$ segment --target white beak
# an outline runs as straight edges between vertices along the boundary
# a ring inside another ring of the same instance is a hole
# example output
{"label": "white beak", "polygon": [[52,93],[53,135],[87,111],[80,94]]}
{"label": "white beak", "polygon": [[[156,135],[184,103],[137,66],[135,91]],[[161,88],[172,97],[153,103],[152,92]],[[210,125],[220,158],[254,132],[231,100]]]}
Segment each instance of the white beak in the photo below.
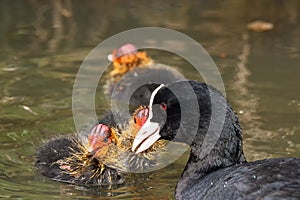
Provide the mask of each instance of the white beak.
{"label": "white beak", "polygon": [[132,151],[136,151],[135,153],[137,154],[146,150],[152,146],[161,136],[159,133],[160,131],[160,127],[159,123],[149,121],[152,119],[153,115],[152,111],[152,107],[155,95],[156,95],[161,88],[165,86],[166,85],[162,84],[156,88],[152,93],[150,98],[149,109],[149,115],[147,120],[141,128],[137,134],[134,140],[132,147]]}
{"label": "white beak", "polygon": [[133,143],[132,147],[132,151],[136,151],[135,153],[137,154],[146,150],[152,146],[161,136],[159,134],[160,129],[160,125],[158,123],[154,122],[150,122],[150,119],[148,119],[139,131],[136,136]]}
{"label": "white beak", "polygon": [[111,62],[113,62],[113,56],[114,55],[110,54],[107,56],[107,59]]}

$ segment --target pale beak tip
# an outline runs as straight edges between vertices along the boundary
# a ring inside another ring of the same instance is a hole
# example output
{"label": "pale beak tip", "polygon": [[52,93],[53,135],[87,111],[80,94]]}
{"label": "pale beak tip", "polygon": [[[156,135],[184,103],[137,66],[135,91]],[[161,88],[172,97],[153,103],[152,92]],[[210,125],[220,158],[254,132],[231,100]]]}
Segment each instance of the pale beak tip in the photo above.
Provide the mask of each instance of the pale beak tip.
{"label": "pale beak tip", "polygon": [[158,123],[153,123],[149,121],[147,121],[139,131],[136,136],[132,145],[132,151],[136,154],[143,152],[151,147],[160,137],[159,132],[160,128]]}
{"label": "pale beak tip", "polygon": [[88,151],[89,153],[93,152],[93,148],[92,147],[88,147]]}
{"label": "pale beak tip", "polygon": [[107,58],[111,63],[113,60],[113,55],[111,54],[110,53],[107,57]]}
{"label": "pale beak tip", "polygon": [[136,152],[135,151],[137,147],[140,142],[139,142],[135,139],[132,145],[132,149],[131,147],[132,152]]}
{"label": "pale beak tip", "polygon": [[135,151],[135,147],[133,146],[132,145],[131,151],[134,152]]}
{"label": "pale beak tip", "polygon": [[143,151],[139,149],[134,153],[137,154],[138,154],[142,152]]}

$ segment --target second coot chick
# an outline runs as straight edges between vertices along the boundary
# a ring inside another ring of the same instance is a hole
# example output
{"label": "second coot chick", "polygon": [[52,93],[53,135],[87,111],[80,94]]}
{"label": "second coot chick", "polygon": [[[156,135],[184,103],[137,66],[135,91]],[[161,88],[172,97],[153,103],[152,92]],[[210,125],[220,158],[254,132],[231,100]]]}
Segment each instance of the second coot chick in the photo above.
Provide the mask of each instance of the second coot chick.
{"label": "second coot chick", "polygon": [[[161,163],[157,162],[166,151],[166,147],[169,141],[164,140],[160,140],[155,143],[147,150],[137,154],[131,151],[131,147],[133,143],[135,137],[138,132],[142,126],[146,121],[148,117],[149,111],[148,107],[141,106],[134,111],[133,116],[127,123],[119,124],[116,123],[115,120],[107,120],[109,119],[113,119],[114,117],[112,113],[110,113],[103,118],[99,123],[104,123],[108,125],[114,129],[119,134],[117,145],[110,145],[109,148],[108,155],[110,155],[110,158],[105,160],[105,165],[118,170],[124,172],[136,173],[151,170],[155,168],[160,167]],[[116,117],[123,117],[121,112],[115,113]]]}
{"label": "second coot chick", "polygon": [[172,83],[180,80],[184,80],[184,77],[174,69],[165,65],[160,64],[155,62],[149,57],[145,51],[139,50],[132,44],[128,43],[123,45],[117,49],[112,52],[107,58],[112,62],[113,66],[113,70],[108,74],[107,80],[105,86],[105,93],[113,99],[118,100],[118,102],[122,102],[128,103],[128,99],[130,104],[135,108],[141,105],[148,105],[150,96],[152,92],[156,87],[156,86],[152,84],[146,85],[144,84],[151,82],[162,84]]}

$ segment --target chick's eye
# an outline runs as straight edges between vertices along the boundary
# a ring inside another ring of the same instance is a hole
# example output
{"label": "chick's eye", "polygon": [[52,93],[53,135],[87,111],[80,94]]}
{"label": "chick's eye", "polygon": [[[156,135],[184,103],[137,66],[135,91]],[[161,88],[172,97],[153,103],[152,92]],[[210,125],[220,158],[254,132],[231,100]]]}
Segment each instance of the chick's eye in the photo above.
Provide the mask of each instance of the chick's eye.
{"label": "chick's eye", "polygon": [[167,107],[167,105],[163,103],[161,104],[160,105],[160,109],[166,111]]}

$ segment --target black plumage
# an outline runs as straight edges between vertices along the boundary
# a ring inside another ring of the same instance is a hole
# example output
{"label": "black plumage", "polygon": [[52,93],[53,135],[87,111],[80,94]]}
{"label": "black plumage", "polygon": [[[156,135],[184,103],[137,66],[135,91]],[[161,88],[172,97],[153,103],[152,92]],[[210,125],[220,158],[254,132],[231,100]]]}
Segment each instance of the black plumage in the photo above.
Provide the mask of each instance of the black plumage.
{"label": "black plumage", "polygon": [[[191,148],[190,156],[182,175],[176,186],[175,199],[207,199],[211,200],[216,199],[300,199],[300,159],[296,158],[280,158],[268,159],[247,163],[243,153],[242,142],[242,131],[236,114],[230,105],[222,94],[214,88],[206,84],[193,81],[188,82],[184,81],[165,86],[158,90],[157,95],[153,94],[153,104],[149,105],[153,111],[153,116],[150,123],[155,124],[156,121],[160,126],[159,134],[161,139],[171,140],[189,144]],[[142,143],[148,140],[136,139]],[[144,134],[143,126],[140,132]],[[194,136],[190,134],[196,132]]]}

